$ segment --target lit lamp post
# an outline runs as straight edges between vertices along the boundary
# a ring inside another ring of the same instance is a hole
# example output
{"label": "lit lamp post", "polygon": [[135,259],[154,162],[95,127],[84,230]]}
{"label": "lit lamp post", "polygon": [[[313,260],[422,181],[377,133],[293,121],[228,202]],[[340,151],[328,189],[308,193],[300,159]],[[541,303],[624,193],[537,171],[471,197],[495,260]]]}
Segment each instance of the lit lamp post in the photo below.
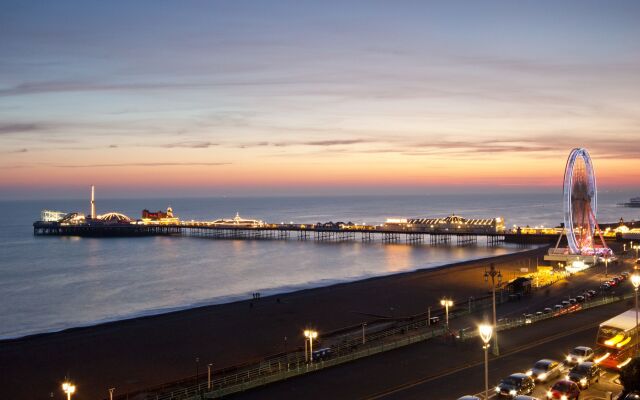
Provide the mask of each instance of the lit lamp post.
{"label": "lit lamp post", "polygon": [[609,254],[605,255],[605,278],[608,278],[608,259],[609,259],[608,255]]}
{"label": "lit lamp post", "polygon": [[[308,357],[305,350],[305,358],[307,362],[313,362],[312,353],[313,355],[313,340],[317,338],[318,337],[318,333],[317,331],[309,330],[305,330],[304,333],[304,337],[309,340],[309,346]],[[305,341],[305,349],[306,347],[306,339]]]}
{"label": "lit lamp post", "polygon": [[500,271],[496,269],[494,264],[492,262],[489,269],[485,270],[484,277],[486,283],[491,277],[492,295],[493,321],[493,325],[495,332],[493,336],[493,355],[499,355],[497,331],[496,299],[495,291],[496,287],[496,279],[499,286],[502,280],[502,275]]}
{"label": "lit lamp post", "polygon": [[638,292],[640,285],[640,274],[636,272],[631,277],[631,281],[634,287],[635,295],[635,300],[636,322],[636,335],[635,352],[636,358],[638,355],[638,316],[639,312],[638,303]]}
{"label": "lit lamp post", "polygon": [[636,252],[636,258],[638,258],[638,251],[640,248],[640,246],[639,245],[635,245],[637,246],[634,246],[634,248]]}
{"label": "lit lamp post", "polygon": [[196,389],[199,394],[200,391],[198,384],[199,386],[199,377],[198,379],[199,371],[199,357],[197,357],[195,358],[196,370],[195,380],[196,384]]}
{"label": "lit lamp post", "polygon": [[493,328],[490,324],[483,324],[478,327],[480,336],[483,342],[483,346],[485,361],[485,399],[489,399],[488,370],[488,350],[490,346],[489,342],[490,342],[492,336]]}
{"label": "lit lamp post", "polygon": [[210,362],[208,365],[208,384],[207,386],[208,390],[211,390],[211,373],[212,365]]}
{"label": "lit lamp post", "polygon": [[455,304],[452,300],[448,299],[442,299],[440,303],[441,305],[445,307],[445,321],[447,330],[449,330],[449,307],[451,307]]}
{"label": "lit lamp post", "polygon": [[362,344],[365,344],[366,342],[365,329],[367,325],[367,324],[365,321],[362,325]]}
{"label": "lit lamp post", "polygon": [[67,395],[67,399],[70,400],[71,400],[71,396],[76,390],[76,386],[72,384],[69,382],[64,382],[62,385],[62,389]]}

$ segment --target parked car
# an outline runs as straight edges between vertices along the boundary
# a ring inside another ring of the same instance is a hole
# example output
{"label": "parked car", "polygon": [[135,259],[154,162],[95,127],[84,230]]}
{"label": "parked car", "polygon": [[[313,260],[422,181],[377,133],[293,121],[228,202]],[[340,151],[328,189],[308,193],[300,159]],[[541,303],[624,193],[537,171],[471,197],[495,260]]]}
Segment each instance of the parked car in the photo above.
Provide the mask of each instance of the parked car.
{"label": "parked car", "polygon": [[571,365],[578,364],[583,362],[592,360],[594,357],[594,353],[592,349],[588,347],[584,346],[579,346],[572,349],[569,353],[566,358],[567,363]]}
{"label": "parked car", "polygon": [[537,311],[535,314],[536,317],[539,317],[543,315],[543,312],[541,311]]}
{"label": "parked car", "polygon": [[548,390],[546,394],[548,399],[575,400],[579,398],[580,394],[580,390],[577,384],[569,380],[559,380]]}
{"label": "parked car", "polygon": [[575,297],[577,298],[575,298],[578,303],[581,303],[585,301],[585,296],[581,295],[577,296]]}
{"label": "parked car", "polygon": [[628,278],[630,274],[628,271],[625,271],[620,274],[626,278]]}
{"label": "parked car", "polygon": [[324,348],[313,351],[312,356],[312,360],[315,361],[322,361],[328,359],[331,355],[331,349],[329,348]]}
{"label": "parked car", "polygon": [[557,304],[554,307],[554,309],[557,313],[557,311],[561,311],[564,308],[563,305]]}
{"label": "parked car", "polygon": [[567,300],[563,301],[562,300],[561,304],[563,308],[569,307],[572,304]]}
{"label": "parked car", "polygon": [[545,308],[544,308],[543,312],[544,314],[548,314],[552,312],[553,312],[552,308],[547,307]]}
{"label": "parked car", "polygon": [[543,382],[552,379],[561,375],[562,371],[560,363],[556,361],[548,359],[543,359],[536,362],[531,370],[527,371],[527,375],[532,377],[534,381]]}
{"label": "parked car", "polygon": [[591,384],[599,381],[601,370],[597,364],[593,362],[582,362],[577,365],[571,369],[567,377],[570,380],[578,384],[581,389],[587,389]]}
{"label": "parked car", "polygon": [[577,299],[575,298],[570,298],[569,301],[570,304],[575,304],[577,303]]}
{"label": "parked car", "polygon": [[515,373],[504,379],[499,383],[495,389],[498,397],[502,397],[513,398],[520,394],[531,394],[535,388],[535,384],[532,378],[522,373]]}
{"label": "parked car", "polygon": [[587,291],[589,292],[588,293],[592,294],[591,295],[591,296],[595,296],[597,295],[597,291],[592,289]]}
{"label": "parked car", "polygon": [[457,400],[482,400],[479,397],[471,395],[466,395],[461,397]]}
{"label": "parked car", "polygon": [[539,398],[526,395],[519,395],[515,397],[514,400],[540,400]]}
{"label": "parked car", "polygon": [[527,314],[523,314],[523,317],[525,321],[525,324],[529,324],[533,322],[532,321],[533,315],[528,313]]}

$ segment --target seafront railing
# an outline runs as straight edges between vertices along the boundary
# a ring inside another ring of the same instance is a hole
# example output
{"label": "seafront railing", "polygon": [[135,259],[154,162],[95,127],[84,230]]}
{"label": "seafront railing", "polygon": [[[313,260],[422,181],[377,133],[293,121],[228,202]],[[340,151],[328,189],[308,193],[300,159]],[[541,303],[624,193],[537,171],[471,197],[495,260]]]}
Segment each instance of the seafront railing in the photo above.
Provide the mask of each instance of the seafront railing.
{"label": "seafront railing", "polygon": [[[263,361],[238,372],[212,377],[211,381],[205,380],[196,384],[168,388],[159,393],[148,394],[145,398],[149,400],[189,400],[218,398],[264,385],[349,362],[365,357],[435,338],[443,338],[452,342],[469,340],[478,337],[477,327],[468,327],[455,331],[447,330],[444,325],[428,326],[426,318],[405,323],[391,323],[391,327],[367,334],[364,344],[361,336],[346,337],[331,347],[331,354],[329,358],[306,363],[303,351],[298,351]],[[536,323],[575,312],[605,305],[632,298],[633,294],[605,296],[573,305],[562,310],[546,314],[504,319],[499,321],[497,329],[501,331]],[[471,313],[479,309],[486,308],[486,304],[482,302],[482,306],[460,310],[454,314],[450,313],[449,319],[458,318]]]}

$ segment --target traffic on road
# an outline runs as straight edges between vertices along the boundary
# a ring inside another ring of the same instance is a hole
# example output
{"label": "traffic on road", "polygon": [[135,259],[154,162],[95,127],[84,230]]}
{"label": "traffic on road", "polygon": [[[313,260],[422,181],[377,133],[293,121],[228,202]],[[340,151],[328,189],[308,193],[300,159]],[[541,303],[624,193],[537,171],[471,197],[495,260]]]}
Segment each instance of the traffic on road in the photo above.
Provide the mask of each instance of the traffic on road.
{"label": "traffic on road", "polygon": [[[632,321],[632,309],[600,324],[594,344],[580,344],[569,350],[561,357],[557,354],[553,357],[540,359],[529,366],[523,365],[523,369],[504,377],[485,394],[484,391],[475,395],[463,396],[457,400],[474,400],[500,398],[520,400],[551,399],[565,400],[588,399],[610,399],[622,390],[618,380],[618,370],[631,360],[630,353],[637,340],[635,321]],[[579,305],[585,300],[597,295],[596,290],[586,290],[581,295],[562,302],[563,304],[555,306],[560,312]],[[623,273],[604,284],[601,290],[607,290],[628,278],[628,273]],[[543,313],[551,308],[546,308]]]}
{"label": "traffic on road", "polygon": [[[618,381],[618,373],[600,368],[596,360],[574,363],[572,355],[567,357],[572,357],[572,361],[547,358],[539,360],[529,367],[523,366],[524,372],[517,372],[500,380],[496,386],[490,388],[489,399],[542,400],[607,399],[607,393],[618,394],[622,389]],[[593,356],[593,350],[586,346],[578,346],[574,349],[570,350],[567,354],[587,352]],[[480,400],[485,398],[484,392],[473,395],[463,396],[458,400]]]}

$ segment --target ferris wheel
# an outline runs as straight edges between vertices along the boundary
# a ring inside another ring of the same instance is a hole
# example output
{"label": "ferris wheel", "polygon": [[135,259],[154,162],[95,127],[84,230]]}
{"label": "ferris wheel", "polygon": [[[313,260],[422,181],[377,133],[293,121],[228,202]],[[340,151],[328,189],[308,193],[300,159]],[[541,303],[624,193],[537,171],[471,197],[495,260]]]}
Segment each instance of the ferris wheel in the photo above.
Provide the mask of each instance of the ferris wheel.
{"label": "ferris wheel", "polygon": [[572,254],[582,254],[586,252],[594,252],[594,234],[598,228],[596,219],[597,209],[597,194],[595,173],[590,156],[587,150],[583,148],[575,148],[571,152],[567,161],[564,178],[564,223],[569,249]]}

